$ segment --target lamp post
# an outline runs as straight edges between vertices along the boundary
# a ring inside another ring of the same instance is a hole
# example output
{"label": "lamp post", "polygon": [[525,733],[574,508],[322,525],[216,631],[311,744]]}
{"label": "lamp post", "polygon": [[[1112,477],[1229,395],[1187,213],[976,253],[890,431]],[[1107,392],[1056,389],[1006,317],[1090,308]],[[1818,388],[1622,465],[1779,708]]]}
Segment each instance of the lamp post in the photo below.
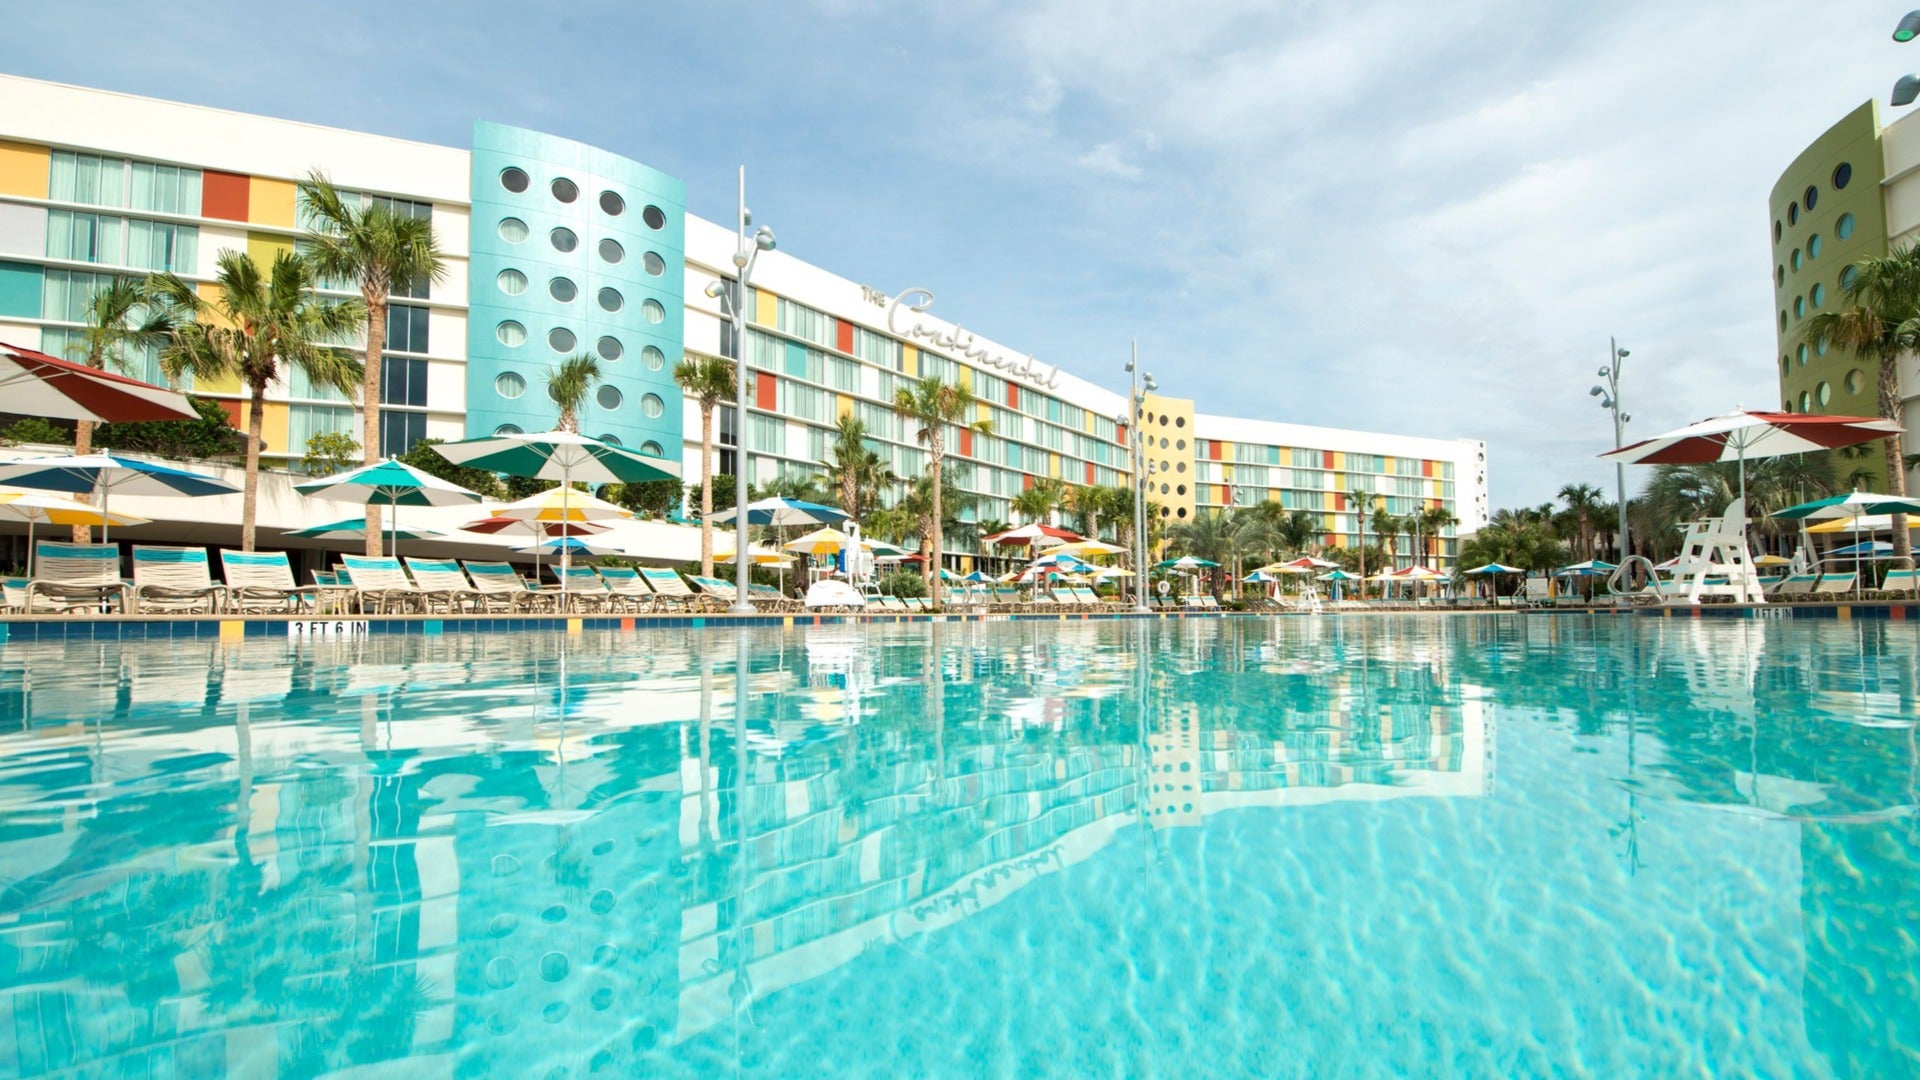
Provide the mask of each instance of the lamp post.
{"label": "lamp post", "polygon": [[1146,502],[1149,474],[1146,466],[1142,428],[1143,392],[1157,391],[1157,382],[1138,366],[1137,340],[1131,343],[1131,357],[1125,368],[1130,377],[1129,421],[1132,432],[1131,457],[1135,493],[1134,522],[1135,612],[1147,614],[1151,610],[1146,601],[1147,573],[1147,539]]}
{"label": "lamp post", "polygon": [[775,233],[763,224],[749,240],[746,230],[751,223],[751,214],[745,203],[745,168],[741,165],[739,172],[737,230],[737,249],[732,259],[736,272],[736,280],[730,290],[724,279],[709,284],[705,291],[708,296],[719,300],[731,320],[736,381],[736,597],[732,613],[751,614],[756,611],[748,599],[751,562],[748,535],[749,476],[746,404],[749,390],[747,372],[744,361],[745,300],[753,267],[760,252],[775,249]]}
{"label": "lamp post", "polygon": [[[1619,386],[1621,368],[1624,360],[1630,355],[1629,350],[1619,347],[1616,339],[1610,338],[1610,363],[1598,369],[1598,375],[1607,381],[1605,385],[1595,385],[1590,390],[1590,396],[1601,397],[1600,405],[1611,412],[1615,434],[1616,450],[1624,445],[1623,427],[1633,418],[1621,409]],[[1617,520],[1617,558],[1623,562],[1629,552],[1627,525],[1627,503],[1624,487],[1624,463],[1616,460]]]}
{"label": "lamp post", "polygon": [[[1890,104],[1896,107],[1908,105],[1920,97],[1920,75],[1908,74],[1898,79],[1892,91]],[[1920,10],[1912,10],[1899,20],[1892,34],[1893,41],[1904,44],[1914,41],[1920,34]]]}

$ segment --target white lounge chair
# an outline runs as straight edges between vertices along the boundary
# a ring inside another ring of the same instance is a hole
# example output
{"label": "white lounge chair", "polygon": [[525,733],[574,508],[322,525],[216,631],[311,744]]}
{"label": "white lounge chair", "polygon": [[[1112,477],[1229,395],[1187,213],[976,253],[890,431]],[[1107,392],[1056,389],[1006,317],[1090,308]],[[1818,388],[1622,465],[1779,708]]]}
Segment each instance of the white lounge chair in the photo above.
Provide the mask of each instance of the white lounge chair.
{"label": "white lounge chair", "polygon": [[38,541],[35,550],[34,572],[24,591],[25,611],[95,611],[103,604],[117,604],[123,613],[129,610],[130,587],[119,575],[119,549],[117,545]]}
{"label": "white lounge chair", "polygon": [[236,611],[309,611],[313,609],[318,593],[316,587],[300,587],[295,580],[286,554],[282,552],[246,552],[222,549],[220,555],[230,609]]}
{"label": "white lounge chair", "polygon": [[212,580],[206,548],[135,545],[132,549],[134,606],[139,610],[153,612],[202,611],[215,614],[225,606],[225,587]]}

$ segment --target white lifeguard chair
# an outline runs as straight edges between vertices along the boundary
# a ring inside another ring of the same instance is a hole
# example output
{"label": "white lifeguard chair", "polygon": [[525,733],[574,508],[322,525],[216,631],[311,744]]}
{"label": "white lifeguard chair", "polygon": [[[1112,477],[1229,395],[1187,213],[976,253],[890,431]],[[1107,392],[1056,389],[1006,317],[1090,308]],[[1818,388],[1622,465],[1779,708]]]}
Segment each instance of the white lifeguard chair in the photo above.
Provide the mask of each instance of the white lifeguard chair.
{"label": "white lifeguard chair", "polygon": [[1766,602],[1747,544],[1744,498],[1735,498],[1720,517],[1689,523],[1681,551],[1672,568],[1674,590],[1668,597],[1669,602],[1699,605],[1704,597],[1728,597],[1737,602],[1762,604]]}

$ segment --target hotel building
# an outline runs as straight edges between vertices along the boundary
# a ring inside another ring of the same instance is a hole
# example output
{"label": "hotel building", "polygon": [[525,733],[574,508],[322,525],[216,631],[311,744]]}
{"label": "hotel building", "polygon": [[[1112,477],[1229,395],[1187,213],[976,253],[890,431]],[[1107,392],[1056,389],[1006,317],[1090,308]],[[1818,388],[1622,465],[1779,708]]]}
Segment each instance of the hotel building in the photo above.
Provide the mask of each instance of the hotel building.
{"label": "hotel building", "polygon": [[[1806,147],[1778,177],[1769,200],[1781,407],[1787,411],[1870,416],[1879,415],[1876,366],[1845,351],[1805,343],[1801,335],[1806,318],[1838,305],[1859,261],[1908,247],[1920,236],[1920,122],[1912,114],[1883,126],[1876,100],[1856,107]],[[1902,362],[1898,395],[1903,408],[1920,395],[1920,374],[1911,362]],[[1875,443],[1869,457],[1850,463],[1884,480],[1885,462]],[[1910,449],[1920,432],[1910,414],[1905,438]]]}
{"label": "hotel building", "polygon": [[[1444,506],[1459,520],[1439,538],[1442,560],[1487,517],[1485,443],[1339,430],[1196,413],[1193,400],[1151,394],[1143,403],[1145,433],[1130,430],[1127,396],[935,316],[928,290],[859,284],[779,250],[760,258],[744,305],[749,324],[739,344],[707,286],[731,273],[734,230],[687,214],[683,184],[629,158],[552,135],[478,121],[469,148],[452,148],[27,79],[0,76],[0,341],[64,355],[72,348],[91,288],[110,275],[172,270],[211,295],[219,251],[241,248],[262,259],[301,247],[305,219],[297,182],[317,168],[343,189],[431,219],[448,264],[444,279],[396,289],[383,365],[382,453],[402,453],[417,440],[550,428],[557,412],[541,389],[546,370],[560,358],[587,350],[600,356],[605,377],[581,416],[582,431],[681,462],[686,479],[699,478],[699,413],[673,383],[672,366],[685,355],[744,356],[753,386],[742,416],[723,406],[717,419],[719,469],[732,473],[743,440],[753,483],[823,470],[833,424],[855,415],[898,476],[921,474],[926,458],[890,404],[901,381],[929,376],[970,381],[992,434],[949,433],[948,451],[963,487],[978,497],[969,519],[1011,520],[1010,500],[1041,477],[1073,485],[1128,485],[1132,440],[1144,434],[1155,500],[1169,525],[1211,508],[1268,501],[1315,514],[1325,544],[1347,545],[1372,529],[1348,493],[1362,489],[1395,515]],[[266,426],[268,459],[290,465],[320,431],[360,432],[355,403],[294,376],[271,389]],[[239,418],[238,385],[194,385]],[[158,378],[155,356],[133,357],[134,374]]]}

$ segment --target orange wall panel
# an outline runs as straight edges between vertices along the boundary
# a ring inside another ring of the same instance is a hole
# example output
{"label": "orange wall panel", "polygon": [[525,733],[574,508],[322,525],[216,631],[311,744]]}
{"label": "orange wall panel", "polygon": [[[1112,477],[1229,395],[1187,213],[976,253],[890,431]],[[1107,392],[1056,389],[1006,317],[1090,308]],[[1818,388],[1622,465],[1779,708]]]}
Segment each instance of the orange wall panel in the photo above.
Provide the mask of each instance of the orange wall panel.
{"label": "orange wall panel", "polygon": [[756,372],[756,395],[755,406],[763,410],[775,410],[777,396],[775,379],[771,374],[763,372]]}
{"label": "orange wall panel", "polygon": [[838,350],[843,353],[852,354],[854,345],[854,328],[852,324],[844,320],[836,320],[837,324],[836,342]]}
{"label": "orange wall panel", "polygon": [[973,433],[970,429],[962,428],[959,433],[960,437],[960,452],[963,457],[973,457]]}
{"label": "orange wall panel", "polygon": [[202,217],[244,222],[248,219],[250,177],[204,169],[202,184]]}

